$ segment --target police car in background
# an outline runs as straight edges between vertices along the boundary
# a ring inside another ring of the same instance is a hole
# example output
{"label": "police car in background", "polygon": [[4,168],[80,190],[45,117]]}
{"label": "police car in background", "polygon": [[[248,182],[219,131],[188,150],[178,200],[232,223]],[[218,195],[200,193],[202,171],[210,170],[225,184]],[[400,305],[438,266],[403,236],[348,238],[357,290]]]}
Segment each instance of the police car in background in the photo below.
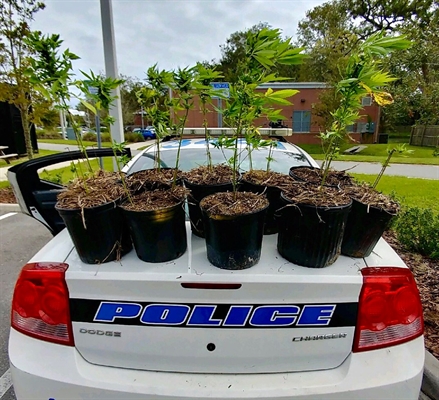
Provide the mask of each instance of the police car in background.
{"label": "police car in background", "polygon": [[[261,261],[252,268],[240,271],[221,270],[211,265],[206,258],[204,240],[192,235],[187,221],[188,249],[183,256],[171,262],[151,264],[140,261],[133,250],[119,261],[90,266],[81,262],[69,236],[53,207],[61,186],[39,179],[37,170],[50,164],[80,156],[73,152],[36,159],[11,168],[8,175],[23,211],[42,222],[55,234],[54,238],[25,265],[18,278],[13,297],[9,352],[14,389],[18,399],[58,400],[77,399],[144,399],[148,400],[239,399],[418,399],[424,361],[423,322],[421,305],[416,285],[408,268],[385,241],[380,240],[370,257],[358,259],[342,256],[332,265],[323,269],[305,268],[288,262],[276,252],[276,235],[264,236]],[[292,144],[279,142],[272,165],[275,170],[285,172],[293,165],[317,165],[308,154]],[[187,170],[205,161],[205,144],[203,140],[184,140],[181,168]],[[153,166],[155,153],[152,147],[133,158],[125,172],[130,173]],[[162,143],[161,162],[163,167],[174,165],[177,142]],[[265,165],[267,153],[264,148],[252,155],[256,168]],[[224,162],[223,153],[215,148],[212,155],[216,162]],[[90,151],[90,156],[111,155],[110,150]]]}

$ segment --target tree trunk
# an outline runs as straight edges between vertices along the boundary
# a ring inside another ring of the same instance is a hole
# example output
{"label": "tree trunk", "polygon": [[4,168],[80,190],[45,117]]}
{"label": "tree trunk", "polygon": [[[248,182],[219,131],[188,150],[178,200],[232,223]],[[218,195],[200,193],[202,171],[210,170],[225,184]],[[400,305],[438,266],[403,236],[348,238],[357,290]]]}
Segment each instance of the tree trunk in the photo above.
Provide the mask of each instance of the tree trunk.
{"label": "tree trunk", "polygon": [[33,150],[31,141],[30,124],[29,125],[27,110],[25,109],[20,109],[21,119],[24,136],[26,149],[27,156],[29,160],[33,159]]}

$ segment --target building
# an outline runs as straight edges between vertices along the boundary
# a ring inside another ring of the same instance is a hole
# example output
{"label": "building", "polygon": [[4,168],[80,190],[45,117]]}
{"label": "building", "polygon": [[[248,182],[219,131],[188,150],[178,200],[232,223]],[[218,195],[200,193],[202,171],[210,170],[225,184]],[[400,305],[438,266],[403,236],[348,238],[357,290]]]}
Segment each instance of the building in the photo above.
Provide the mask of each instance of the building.
{"label": "building", "polygon": [[[287,127],[291,128],[293,132],[292,136],[287,137],[287,140],[296,144],[320,144],[319,133],[324,130],[319,119],[313,111],[319,102],[319,95],[329,86],[325,83],[319,82],[274,82],[259,86],[257,90],[263,92],[270,88],[274,90],[291,89],[299,90],[299,93],[289,99],[293,104],[290,106],[278,106],[282,111],[283,119],[282,124]],[[378,133],[379,127],[380,109],[378,105],[372,102],[370,97],[363,98],[363,109],[360,113],[361,117],[350,129],[351,137],[356,141],[360,143],[371,143],[378,142]],[[198,98],[194,98],[194,108],[189,111],[186,127],[191,128],[198,128],[203,126],[203,116],[200,110]],[[210,111],[207,115],[207,120],[209,128],[223,127],[222,114],[210,107]],[[260,127],[269,127],[269,121],[265,118],[261,118],[255,121],[256,125]],[[217,99],[213,101],[216,108],[222,109],[223,104],[222,100]],[[136,125],[141,125],[140,114],[136,118]]]}

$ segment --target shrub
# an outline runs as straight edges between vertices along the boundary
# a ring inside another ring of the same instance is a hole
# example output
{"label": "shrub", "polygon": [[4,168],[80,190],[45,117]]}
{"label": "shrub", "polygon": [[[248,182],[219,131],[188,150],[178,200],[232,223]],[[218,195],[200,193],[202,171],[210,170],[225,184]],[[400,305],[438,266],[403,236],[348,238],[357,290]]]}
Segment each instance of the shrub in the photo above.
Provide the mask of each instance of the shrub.
{"label": "shrub", "polygon": [[88,132],[84,134],[83,134],[82,138],[84,141],[88,141],[95,142],[97,141],[97,135],[92,132]]}
{"label": "shrub", "polygon": [[101,141],[104,142],[112,142],[111,136],[110,133],[101,133]]}
{"label": "shrub", "polygon": [[38,139],[61,139],[63,138],[61,133],[53,130],[37,129],[36,131],[36,135]]}
{"label": "shrub", "polygon": [[132,143],[143,142],[144,140],[143,135],[139,133],[126,132],[124,136],[125,136],[125,141]]}
{"label": "shrub", "polygon": [[411,207],[400,213],[394,225],[397,237],[401,244],[409,250],[411,250],[434,259],[439,259],[439,214],[434,213],[428,209],[423,209],[416,207]]}

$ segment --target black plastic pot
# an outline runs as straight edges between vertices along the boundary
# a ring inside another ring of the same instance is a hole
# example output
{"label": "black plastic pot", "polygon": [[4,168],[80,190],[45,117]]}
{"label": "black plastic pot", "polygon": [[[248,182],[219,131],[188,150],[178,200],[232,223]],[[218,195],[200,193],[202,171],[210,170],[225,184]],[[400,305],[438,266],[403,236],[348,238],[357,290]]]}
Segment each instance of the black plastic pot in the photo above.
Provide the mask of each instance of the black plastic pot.
{"label": "black plastic pot", "polygon": [[[307,181],[296,174],[296,170],[301,169],[307,169],[312,170],[318,173],[320,170],[320,168],[313,167],[309,166],[310,167],[304,166],[294,166],[289,169],[289,176],[295,180],[301,182],[305,182]],[[321,179],[319,176],[318,179],[316,177],[316,182],[308,182],[314,184],[319,184],[321,180]]]}
{"label": "black plastic pot", "polygon": [[207,196],[213,194],[220,192],[225,192],[233,190],[233,186],[231,182],[229,183],[213,185],[201,185],[192,183],[184,179],[184,186],[189,189],[191,193],[188,197],[188,203],[189,213],[191,224],[191,231],[196,235],[202,238],[205,237],[203,221],[199,204],[202,199]]}
{"label": "black plastic pot", "polygon": [[236,270],[247,269],[258,263],[260,259],[265,215],[267,207],[254,213],[237,216],[210,216],[209,213],[201,208],[204,223],[206,239],[207,258],[212,264],[221,269]]}
{"label": "black plastic pot", "polygon": [[279,253],[287,260],[302,266],[314,268],[323,268],[333,263],[340,255],[344,229],[348,215],[352,202],[345,206],[333,207],[318,207],[307,205],[293,205],[282,193],[281,198],[284,203],[284,207],[280,210],[278,243],[277,246]]}
{"label": "black plastic pot", "polygon": [[379,208],[369,206],[353,199],[353,205],[348,217],[341,249],[342,254],[353,257],[358,257],[360,258],[369,256],[378,241],[391,222],[391,220],[395,215]]}
{"label": "black plastic pot", "polygon": [[91,264],[98,264],[115,260],[132,249],[132,244],[128,228],[124,221],[121,210],[117,206],[117,202],[112,202],[97,207],[81,209],[65,209],[56,207],[68,230],[80,258],[84,263]]}
{"label": "black plastic pot", "polygon": [[170,261],[175,259],[183,255],[187,248],[187,243],[185,221],[185,215],[183,201],[174,206],[159,210],[149,211],[133,211],[122,208],[125,217],[128,223],[136,252],[139,259],[146,262],[156,263]]}
{"label": "black plastic pot", "polygon": [[244,191],[259,194],[264,193],[269,201],[270,203],[265,215],[264,230],[264,235],[274,234],[278,232],[278,221],[276,217],[276,211],[281,208],[283,204],[280,198],[281,190],[276,187],[259,185],[243,180],[242,179],[240,187],[240,191]]}

